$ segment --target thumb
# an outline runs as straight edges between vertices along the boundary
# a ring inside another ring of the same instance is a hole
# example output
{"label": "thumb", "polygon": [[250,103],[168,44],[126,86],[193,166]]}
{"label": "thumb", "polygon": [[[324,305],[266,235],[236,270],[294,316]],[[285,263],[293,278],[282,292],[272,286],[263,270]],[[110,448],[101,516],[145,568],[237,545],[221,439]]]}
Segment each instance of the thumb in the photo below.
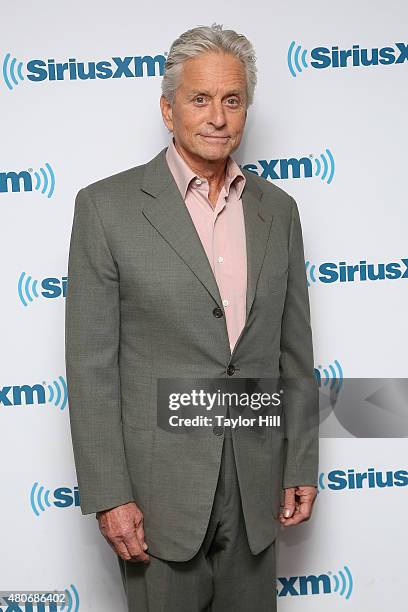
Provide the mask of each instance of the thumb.
{"label": "thumb", "polygon": [[140,521],[138,525],[136,522],[136,534],[141,546],[142,546],[143,550],[146,550],[148,547],[144,539],[144,534],[143,521]]}
{"label": "thumb", "polygon": [[283,517],[288,518],[292,516],[295,509],[295,487],[291,488],[285,489],[284,504]]}

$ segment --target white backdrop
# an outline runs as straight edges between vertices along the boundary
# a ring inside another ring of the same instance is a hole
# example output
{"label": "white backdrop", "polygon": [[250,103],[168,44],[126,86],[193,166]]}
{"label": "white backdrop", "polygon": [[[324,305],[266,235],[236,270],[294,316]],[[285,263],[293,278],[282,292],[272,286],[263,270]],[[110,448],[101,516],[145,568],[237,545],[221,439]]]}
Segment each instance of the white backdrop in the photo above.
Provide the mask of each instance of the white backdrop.
{"label": "white backdrop", "polygon": [[[78,63],[113,62],[113,58],[164,56],[177,36],[189,27],[217,22],[248,35],[258,54],[259,81],[244,140],[234,159],[259,172],[269,167],[271,180],[295,197],[301,214],[308,271],[316,371],[331,376],[331,366],[345,377],[406,377],[407,278],[391,278],[324,283],[321,264],[398,263],[403,271],[407,250],[406,162],[408,82],[405,53],[408,6],[401,0],[329,3],[322,1],[281,3],[263,0],[253,4],[208,0],[205,4],[157,2],[138,4],[126,0],[81,2],[17,1],[3,5],[0,12],[0,86],[2,134],[0,188],[2,292],[0,398],[1,547],[0,590],[67,590],[72,600],[71,610],[107,612],[126,609],[116,557],[99,533],[94,515],[81,515],[71,443],[64,366],[64,313],[68,250],[76,192],[91,182],[151,159],[169,141],[159,113],[160,57],[152,74],[134,77],[75,79],[66,70],[59,81],[52,78],[53,65],[70,61],[72,72]],[[279,610],[330,611],[339,607],[355,612],[383,612],[388,604],[399,610],[406,606],[407,494],[407,445],[405,439],[358,439],[346,434],[321,440],[321,485],[311,521],[281,533],[277,585]],[[388,487],[335,488],[327,486],[333,473],[365,472],[369,469],[392,476]],[[337,50],[353,49],[355,66],[349,57],[346,67],[335,67]],[[365,48],[369,59],[378,55],[382,62],[364,67]],[[0,606],[3,611],[30,608]]]}

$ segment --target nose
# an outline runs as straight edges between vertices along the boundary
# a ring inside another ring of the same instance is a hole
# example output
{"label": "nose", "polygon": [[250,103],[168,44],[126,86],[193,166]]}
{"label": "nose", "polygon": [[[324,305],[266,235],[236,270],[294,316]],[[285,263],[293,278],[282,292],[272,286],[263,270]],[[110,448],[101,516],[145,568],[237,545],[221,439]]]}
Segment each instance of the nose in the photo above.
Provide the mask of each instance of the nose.
{"label": "nose", "polygon": [[225,126],[226,124],[225,108],[224,107],[221,100],[215,100],[213,99],[210,105],[209,110],[208,122],[212,124],[215,127],[219,129]]}

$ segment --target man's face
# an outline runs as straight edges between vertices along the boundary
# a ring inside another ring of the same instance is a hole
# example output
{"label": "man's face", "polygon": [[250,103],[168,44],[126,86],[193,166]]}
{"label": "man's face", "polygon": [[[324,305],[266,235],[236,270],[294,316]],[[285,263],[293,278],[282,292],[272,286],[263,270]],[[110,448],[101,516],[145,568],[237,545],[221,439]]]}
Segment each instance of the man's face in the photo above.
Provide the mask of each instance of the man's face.
{"label": "man's face", "polygon": [[162,95],[160,103],[164,121],[168,129],[172,131],[177,145],[183,155],[192,161],[213,161],[226,159],[240,144],[246,118],[246,79],[244,66],[240,60],[230,54],[209,52],[201,54],[184,62],[172,107]]}

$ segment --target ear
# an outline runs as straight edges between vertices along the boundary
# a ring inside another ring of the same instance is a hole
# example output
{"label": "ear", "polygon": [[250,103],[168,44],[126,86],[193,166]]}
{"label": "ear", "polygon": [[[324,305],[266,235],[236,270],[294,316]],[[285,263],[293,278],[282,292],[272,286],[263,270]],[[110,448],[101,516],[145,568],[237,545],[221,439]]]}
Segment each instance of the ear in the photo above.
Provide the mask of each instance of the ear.
{"label": "ear", "polygon": [[164,95],[161,95],[160,100],[160,105],[162,116],[164,123],[169,130],[173,132],[172,106],[171,108],[171,106],[167,99]]}

